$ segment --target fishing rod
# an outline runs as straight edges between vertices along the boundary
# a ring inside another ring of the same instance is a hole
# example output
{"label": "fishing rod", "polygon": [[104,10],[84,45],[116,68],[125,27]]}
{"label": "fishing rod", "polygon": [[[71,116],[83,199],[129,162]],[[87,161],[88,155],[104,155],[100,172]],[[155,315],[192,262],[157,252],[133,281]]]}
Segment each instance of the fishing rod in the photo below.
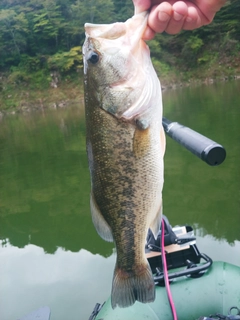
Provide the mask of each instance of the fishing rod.
{"label": "fishing rod", "polygon": [[174,140],[183,146],[188,150],[211,166],[216,166],[221,164],[225,160],[226,156],[226,151],[223,146],[212,140],[189,128],[184,126],[177,122],[173,122],[164,117],[162,119],[162,124],[165,132],[169,136]]}

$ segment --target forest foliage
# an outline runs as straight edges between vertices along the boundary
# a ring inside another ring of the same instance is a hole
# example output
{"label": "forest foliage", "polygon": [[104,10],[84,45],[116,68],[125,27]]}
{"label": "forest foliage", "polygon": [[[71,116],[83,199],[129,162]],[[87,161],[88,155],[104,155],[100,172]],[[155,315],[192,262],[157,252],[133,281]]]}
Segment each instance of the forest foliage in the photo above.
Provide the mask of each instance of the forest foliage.
{"label": "forest foliage", "polygon": [[[9,78],[12,83],[25,83],[39,88],[49,84],[49,74],[54,71],[58,72],[63,77],[76,73],[82,66],[81,46],[85,36],[83,26],[85,22],[98,23],[110,23],[118,21],[124,21],[133,15],[133,5],[131,0],[2,0],[0,4],[0,71],[10,74]],[[228,53],[232,55],[238,55],[240,48],[240,0],[228,0],[226,4],[219,12],[211,25],[192,31],[186,31],[174,36],[159,34],[149,44],[155,67],[163,72],[168,71],[171,67],[180,65],[187,70],[198,64],[203,64],[209,61],[213,61],[217,56]]]}

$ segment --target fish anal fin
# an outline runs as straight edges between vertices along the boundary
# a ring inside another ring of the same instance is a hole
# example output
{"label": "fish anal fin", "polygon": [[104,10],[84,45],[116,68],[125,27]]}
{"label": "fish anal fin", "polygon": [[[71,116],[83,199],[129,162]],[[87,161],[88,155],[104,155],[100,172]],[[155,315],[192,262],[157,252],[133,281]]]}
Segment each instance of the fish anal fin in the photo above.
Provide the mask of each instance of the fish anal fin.
{"label": "fish anal fin", "polygon": [[91,193],[90,202],[90,206],[92,218],[93,223],[96,229],[96,230],[101,237],[103,239],[106,241],[113,242],[113,238],[111,229],[107,222],[106,221],[103,216],[99,209],[99,208],[95,200],[93,193]]}
{"label": "fish anal fin", "polygon": [[158,234],[160,229],[161,224],[162,212],[162,203],[161,203],[160,207],[150,225],[150,228],[153,234],[155,239],[157,239]]}
{"label": "fish anal fin", "polygon": [[137,301],[144,303],[154,302],[155,298],[155,286],[151,270],[149,265],[147,261],[145,263],[137,267],[137,270],[129,272],[123,270],[116,265],[114,273],[112,288],[111,302],[113,310],[117,305],[123,309],[132,305]]}

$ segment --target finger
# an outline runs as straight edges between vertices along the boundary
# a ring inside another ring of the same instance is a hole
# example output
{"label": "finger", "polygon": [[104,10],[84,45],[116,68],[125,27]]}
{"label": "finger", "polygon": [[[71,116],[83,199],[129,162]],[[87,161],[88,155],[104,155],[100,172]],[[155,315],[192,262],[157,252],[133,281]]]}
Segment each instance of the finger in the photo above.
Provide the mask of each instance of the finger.
{"label": "finger", "polygon": [[188,12],[188,8],[186,3],[182,1],[178,1],[172,5],[172,15],[170,20],[165,30],[167,33],[171,34],[175,34],[181,31],[183,27],[186,17],[187,19]]}
{"label": "finger", "polygon": [[192,30],[198,28],[203,25],[203,22],[201,16],[202,15],[196,7],[191,6],[189,7],[188,8],[188,13],[184,23],[183,28],[185,30]]}
{"label": "finger", "polygon": [[222,6],[226,3],[226,0],[213,0],[203,1],[195,0],[192,2],[196,3],[197,6],[202,14],[203,25],[207,24],[211,23],[217,11],[219,11]]}
{"label": "finger", "polygon": [[151,0],[133,0],[133,2],[135,9],[135,14],[136,14],[140,13],[149,9],[151,5]]}
{"label": "finger", "polygon": [[166,29],[171,18],[172,12],[172,7],[170,3],[166,2],[162,2],[161,4],[152,8],[150,14],[149,13],[148,23],[149,27],[155,32],[161,33],[162,32]]}
{"label": "finger", "polygon": [[142,40],[150,40],[154,38],[155,34],[155,32],[149,27],[147,27],[144,33],[142,38],[144,39]]}

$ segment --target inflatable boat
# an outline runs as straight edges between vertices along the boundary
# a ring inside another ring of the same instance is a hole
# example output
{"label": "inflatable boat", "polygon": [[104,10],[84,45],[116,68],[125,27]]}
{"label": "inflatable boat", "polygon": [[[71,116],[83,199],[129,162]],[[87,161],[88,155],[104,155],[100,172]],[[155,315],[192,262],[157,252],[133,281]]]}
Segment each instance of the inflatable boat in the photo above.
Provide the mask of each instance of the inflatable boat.
{"label": "inflatable boat", "polygon": [[[240,319],[240,291],[239,287],[240,277],[240,268],[236,266],[223,262],[214,262],[209,270],[205,273],[203,277],[196,279],[190,278],[178,279],[171,284],[171,289],[177,314],[178,320],[185,320],[230,319],[235,320]],[[173,318],[166,293],[165,287],[156,286],[156,299],[154,303],[142,304],[137,302],[131,307],[124,309],[117,308],[113,310],[109,299],[103,306],[93,319],[100,320],[141,320],[145,319],[154,320],[172,320]]]}
{"label": "inflatable boat", "polygon": [[[132,306],[127,308],[118,308],[112,309],[110,297],[103,305],[97,304],[88,320],[168,320],[176,319],[181,320],[202,320],[213,319],[240,320],[240,267],[224,262],[219,261],[213,262],[212,259],[205,254],[199,252],[191,226],[177,227],[172,229],[166,217],[164,217],[165,230],[164,237],[166,245],[165,250],[168,273],[168,280],[170,284],[171,296],[172,301],[170,301],[165,285],[165,278],[162,260],[161,247],[158,245],[161,232],[159,233],[159,237],[156,242],[151,233],[149,233],[145,250],[150,265],[153,273],[156,287],[156,300],[152,303],[144,304],[137,302]],[[174,304],[175,313],[175,319],[173,312],[171,303]]]}

